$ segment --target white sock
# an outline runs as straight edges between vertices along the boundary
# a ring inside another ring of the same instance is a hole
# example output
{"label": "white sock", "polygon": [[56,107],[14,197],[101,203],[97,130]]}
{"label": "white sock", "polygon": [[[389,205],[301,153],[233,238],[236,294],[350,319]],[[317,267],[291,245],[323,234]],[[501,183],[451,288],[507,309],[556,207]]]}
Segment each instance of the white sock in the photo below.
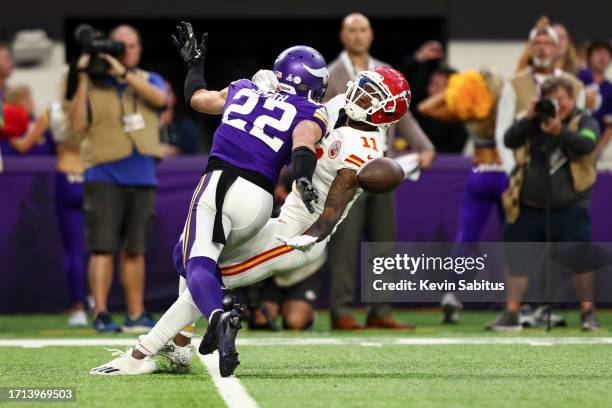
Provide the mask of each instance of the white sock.
{"label": "white sock", "polygon": [[187,288],[187,284],[186,279],[181,276],[179,278],[179,290],[178,295],[180,296]]}
{"label": "white sock", "polygon": [[182,329],[197,320],[202,314],[198,308],[194,303],[188,290],[185,290],[182,294],[161,318],[150,332],[141,338],[136,348],[143,353],[147,355],[154,355],[171,339]]}
{"label": "white sock", "polygon": [[[185,337],[190,339],[193,338],[194,333],[195,329],[195,322],[192,322],[191,324],[184,327],[179,333],[180,334]],[[187,284],[186,279],[181,276],[179,278],[179,298],[187,289]]]}

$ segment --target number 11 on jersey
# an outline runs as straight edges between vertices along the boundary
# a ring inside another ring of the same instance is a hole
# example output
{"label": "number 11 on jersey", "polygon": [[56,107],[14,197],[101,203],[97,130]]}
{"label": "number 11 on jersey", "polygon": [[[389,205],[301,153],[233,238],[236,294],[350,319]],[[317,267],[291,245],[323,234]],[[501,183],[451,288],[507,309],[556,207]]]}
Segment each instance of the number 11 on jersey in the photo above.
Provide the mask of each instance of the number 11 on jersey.
{"label": "number 11 on jersey", "polygon": [[363,147],[372,149],[376,151],[378,151],[378,150],[375,138],[371,137],[369,138],[362,136],[360,137],[363,142]]}

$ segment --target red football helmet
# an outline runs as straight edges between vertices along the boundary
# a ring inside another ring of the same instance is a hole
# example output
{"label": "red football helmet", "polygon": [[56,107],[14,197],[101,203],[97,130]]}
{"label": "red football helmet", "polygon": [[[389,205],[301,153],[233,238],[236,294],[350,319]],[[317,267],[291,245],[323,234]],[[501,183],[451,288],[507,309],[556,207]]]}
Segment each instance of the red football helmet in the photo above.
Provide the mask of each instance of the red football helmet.
{"label": "red football helmet", "polygon": [[411,98],[410,86],[404,76],[398,71],[389,67],[378,67],[373,70],[360,72],[354,81],[349,82],[345,98],[345,110],[349,118],[376,126],[388,126],[397,121],[407,112]]}

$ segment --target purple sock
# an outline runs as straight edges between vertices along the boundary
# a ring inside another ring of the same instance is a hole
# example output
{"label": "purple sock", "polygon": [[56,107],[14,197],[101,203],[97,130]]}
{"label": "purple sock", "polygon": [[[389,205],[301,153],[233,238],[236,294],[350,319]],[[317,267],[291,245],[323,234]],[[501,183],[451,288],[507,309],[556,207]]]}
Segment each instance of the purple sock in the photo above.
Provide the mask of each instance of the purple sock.
{"label": "purple sock", "polygon": [[223,297],[222,286],[216,262],[212,259],[207,257],[194,257],[187,262],[187,286],[196,305],[207,319],[215,309],[223,309],[223,305],[222,301]]}
{"label": "purple sock", "polygon": [[181,276],[186,279],[186,272],[183,263],[183,243],[180,239],[179,241],[175,246],[173,250],[173,262],[176,270],[179,274]]}

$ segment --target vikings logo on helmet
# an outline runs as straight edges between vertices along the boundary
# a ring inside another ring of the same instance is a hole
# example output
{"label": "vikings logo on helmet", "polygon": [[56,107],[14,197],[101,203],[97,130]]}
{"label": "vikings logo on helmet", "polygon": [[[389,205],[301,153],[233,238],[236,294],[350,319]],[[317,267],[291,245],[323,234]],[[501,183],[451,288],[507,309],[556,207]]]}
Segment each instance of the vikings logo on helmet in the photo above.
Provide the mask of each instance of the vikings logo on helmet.
{"label": "vikings logo on helmet", "polygon": [[321,100],[325,92],[329,75],[326,62],[322,55],[313,48],[306,46],[294,46],[283,51],[277,58],[274,64],[273,69],[279,81],[282,91],[293,94],[305,97],[317,102]]}

